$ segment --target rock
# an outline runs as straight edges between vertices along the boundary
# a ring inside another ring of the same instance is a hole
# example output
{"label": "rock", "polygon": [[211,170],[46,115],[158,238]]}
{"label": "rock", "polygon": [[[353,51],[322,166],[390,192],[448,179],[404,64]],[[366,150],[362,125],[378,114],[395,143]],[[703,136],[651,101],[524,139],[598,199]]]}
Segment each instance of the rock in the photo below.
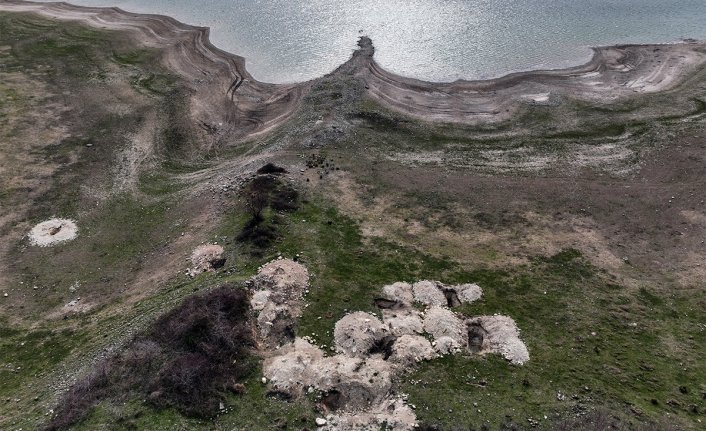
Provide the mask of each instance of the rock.
{"label": "rock", "polygon": [[327,424],[327,420],[323,418],[316,418],[316,420],[315,421],[317,426],[322,427],[320,426],[324,426]]}
{"label": "rock", "polygon": [[267,384],[267,380],[268,381],[266,377],[262,377],[261,381],[262,381],[263,384]]}

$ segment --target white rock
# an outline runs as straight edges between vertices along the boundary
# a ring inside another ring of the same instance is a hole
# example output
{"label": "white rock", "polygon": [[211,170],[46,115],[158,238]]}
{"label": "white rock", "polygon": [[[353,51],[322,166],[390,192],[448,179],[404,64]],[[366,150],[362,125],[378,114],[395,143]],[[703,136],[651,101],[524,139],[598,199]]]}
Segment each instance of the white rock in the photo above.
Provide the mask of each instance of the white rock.
{"label": "white rock", "polygon": [[317,426],[321,427],[327,424],[327,420],[323,418],[316,418],[315,421]]}

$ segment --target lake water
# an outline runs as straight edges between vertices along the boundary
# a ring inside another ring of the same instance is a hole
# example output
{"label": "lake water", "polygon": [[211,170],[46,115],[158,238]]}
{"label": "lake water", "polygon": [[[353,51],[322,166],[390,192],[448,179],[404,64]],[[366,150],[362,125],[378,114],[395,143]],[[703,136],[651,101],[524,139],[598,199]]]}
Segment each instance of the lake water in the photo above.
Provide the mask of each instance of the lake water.
{"label": "lake water", "polygon": [[99,6],[117,6],[129,11],[166,14],[186,23],[211,27],[211,39],[219,48],[245,56],[249,70],[258,80],[272,82],[294,82],[315,78],[331,71],[348,59],[360,34],[371,36],[376,47],[376,60],[387,69],[402,75],[435,81],[452,81],[459,78],[476,79],[495,77],[515,71],[572,66],[587,61],[591,55],[590,47],[622,43],[657,43],[678,41],[682,38],[706,39],[706,0],[342,0],[72,0],[75,4]]}

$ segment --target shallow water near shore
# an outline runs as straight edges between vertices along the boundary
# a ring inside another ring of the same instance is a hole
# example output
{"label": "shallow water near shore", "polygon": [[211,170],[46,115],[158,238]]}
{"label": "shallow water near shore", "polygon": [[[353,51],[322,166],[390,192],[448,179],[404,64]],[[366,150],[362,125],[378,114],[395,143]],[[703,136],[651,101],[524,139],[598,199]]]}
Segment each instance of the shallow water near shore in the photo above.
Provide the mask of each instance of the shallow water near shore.
{"label": "shallow water near shore", "polygon": [[706,2],[702,0],[504,0],[276,0],[71,0],[75,4],[89,6],[116,6],[129,11],[168,15],[186,23],[211,27],[211,41],[218,47],[245,57],[249,71],[257,80],[280,83],[305,81],[326,74],[348,59],[359,35],[370,35],[376,46],[376,61],[386,69],[401,75],[432,81],[452,81],[458,79],[486,79],[518,71],[574,66],[590,59],[592,46],[632,43],[669,43],[685,38],[706,39]]}

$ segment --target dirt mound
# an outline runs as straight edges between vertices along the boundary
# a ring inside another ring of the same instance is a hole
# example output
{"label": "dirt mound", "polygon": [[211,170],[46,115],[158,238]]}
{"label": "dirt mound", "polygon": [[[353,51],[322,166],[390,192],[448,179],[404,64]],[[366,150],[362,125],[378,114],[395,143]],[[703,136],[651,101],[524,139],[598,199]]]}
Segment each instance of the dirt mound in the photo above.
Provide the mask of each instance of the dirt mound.
{"label": "dirt mound", "polygon": [[467,340],[467,331],[466,326],[462,320],[453,312],[447,309],[436,306],[428,309],[425,314],[424,319],[424,329],[428,334],[432,335],[436,343],[435,347],[441,353],[456,352],[454,351],[466,346]]}
{"label": "dirt mound", "polygon": [[397,310],[383,310],[383,321],[388,327],[392,335],[396,336],[420,334],[424,332],[422,316],[420,312],[412,308],[404,308]]}
{"label": "dirt mound", "polygon": [[[522,364],[528,359],[527,350],[518,338],[519,332],[511,319],[504,316],[486,316],[465,320],[445,306],[476,301],[482,294],[480,286],[469,284],[448,287],[438,282],[424,281],[413,284],[396,283],[383,287],[383,297],[375,302],[382,309],[383,321],[367,312],[354,312],[343,317],[335,324],[334,337],[337,354],[326,358],[323,351],[306,340],[290,338],[294,341],[279,350],[264,363],[263,371],[273,393],[286,398],[300,397],[318,390],[320,404],[325,412],[336,412],[317,420],[318,430],[378,430],[381,426],[393,430],[413,430],[416,426],[416,415],[402,400],[393,398],[393,377],[422,361],[434,359],[440,355],[460,353],[466,349],[472,353],[499,352],[514,363]],[[251,281],[257,289],[251,300],[253,308],[260,311],[258,325],[266,338],[270,332],[282,331],[281,322],[294,322],[296,318],[291,312],[292,299],[285,303],[275,297],[276,288],[292,292],[292,285],[299,285],[306,278],[300,277],[297,282],[292,275],[284,277],[281,270],[282,265],[294,271],[292,264],[275,261],[268,265]],[[434,303],[424,312],[417,311],[411,304],[415,301],[425,303]],[[424,335],[431,335],[435,341],[431,343]]]}
{"label": "dirt mound", "polygon": [[494,316],[481,316],[466,320],[469,330],[469,340],[474,346],[478,346],[478,353],[498,353],[514,364],[522,365],[529,360],[529,353],[525,345],[519,337],[520,332],[513,319],[507,316],[498,315]]}
{"label": "dirt mound", "polygon": [[349,356],[360,357],[368,356],[383,339],[389,335],[388,327],[384,324],[375,316],[364,312],[355,312],[345,316],[336,323],[334,331],[334,337],[337,351],[345,354]]}
{"label": "dirt mound", "polygon": [[206,272],[210,272],[222,267],[225,263],[224,250],[222,246],[214,244],[205,244],[197,247],[193,252],[190,258],[192,266],[187,272],[189,276],[194,277],[199,274]]}
{"label": "dirt mound", "polygon": [[325,392],[336,391],[342,394],[338,407],[344,407],[349,410],[366,409],[383,401],[392,388],[392,367],[390,363],[378,358],[352,358],[341,355],[331,356],[315,363],[317,378],[314,386]]}
{"label": "dirt mound", "polygon": [[452,288],[456,293],[461,303],[471,303],[476,301],[482,297],[482,290],[480,286],[476,284],[460,284],[462,285],[453,286]]}
{"label": "dirt mound", "polygon": [[45,247],[52,246],[57,244],[75,239],[78,233],[77,225],[74,221],[67,219],[52,218],[52,219],[39,223],[31,229],[28,235],[31,244],[36,246]]}
{"label": "dirt mound", "polygon": [[284,354],[266,360],[263,367],[264,376],[269,380],[270,388],[275,392],[282,393],[289,397],[303,396],[311,387],[325,394],[335,394],[335,397],[329,397],[328,409],[363,409],[380,402],[388,395],[392,385],[392,364],[378,358],[356,358],[340,354],[332,357],[324,357],[322,350],[302,339],[296,339],[293,344],[281,350]]}
{"label": "dirt mound", "polygon": [[288,293],[292,293],[300,295],[307,289],[309,280],[309,274],[307,269],[302,265],[290,259],[276,259],[264,265],[259,269],[258,273],[252,280],[253,285],[256,290],[270,290],[281,294]]}
{"label": "dirt mound", "polygon": [[409,283],[403,282],[397,282],[390,285],[384,286],[382,290],[385,297],[391,300],[401,302],[407,304],[411,304],[414,300],[414,296],[413,292],[412,287]]}
{"label": "dirt mound", "polygon": [[416,363],[426,360],[434,359],[437,355],[429,341],[424,336],[410,335],[403,335],[396,340],[393,346],[393,351],[390,357],[390,361],[408,368]]}
{"label": "dirt mound", "polygon": [[308,288],[309,275],[307,269],[302,265],[289,259],[278,259],[263,265],[255,276],[248,281],[248,285],[253,291],[251,302],[252,310],[259,311],[257,319],[257,327],[262,341],[273,347],[288,343],[294,340],[295,334],[296,321],[301,315],[304,304],[304,295]]}
{"label": "dirt mound", "polygon": [[303,395],[308,388],[314,386],[318,378],[317,374],[318,368],[313,365],[323,359],[324,355],[323,350],[298,337],[294,343],[280,350],[281,355],[266,359],[263,366],[263,374],[269,381],[271,390],[293,396]]}
{"label": "dirt mound", "polygon": [[[464,284],[452,286],[448,286],[437,281],[430,281],[426,280],[415,283],[412,287],[414,299],[418,302],[428,306],[446,306],[450,308],[458,306],[464,303],[471,303],[479,299],[482,295],[482,289],[476,284]],[[396,288],[392,287],[398,284],[403,285],[407,283],[397,283],[383,288],[383,293],[388,297],[392,299],[392,297],[400,299],[404,292],[400,287]]]}
{"label": "dirt mound", "polygon": [[414,300],[428,306],[447,306],[447,300],[438,282],[424,280],[414,283],[413,288]]}
{"label": "dirt mound", "polygon": [[374,408],[364,412],[354,412],[327,416],[326,421],[326,425],[318,429],[329,431],[377,431],[381,429],[381,424],[385,424],[384,429],[398,431],[410,431],[416,429],[417,425],[416,416],[413,410],[400,399],[389,399]]}

